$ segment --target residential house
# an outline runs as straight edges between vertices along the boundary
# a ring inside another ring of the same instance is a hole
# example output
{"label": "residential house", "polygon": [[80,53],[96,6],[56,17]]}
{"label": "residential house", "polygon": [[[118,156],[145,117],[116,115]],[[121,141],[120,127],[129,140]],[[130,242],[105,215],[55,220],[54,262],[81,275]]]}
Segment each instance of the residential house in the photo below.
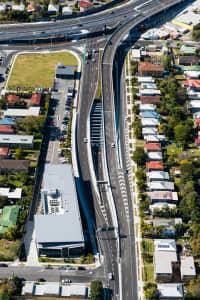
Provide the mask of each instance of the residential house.
{"label": "residential house", "polygon": [[156,128],[152,127],[144,127],[146,128],[142,128],[142,135],[145,136],[150,135],[150,136],[154,135],[158,135],[158,128],[154,127]]}
{"label": "residential house", "polygon": [[27,12],[30,14],[34,12],[35,10],[34,4],[32,3],[30,3],[26,8]]}
{"label": "residential house", "polygon": [[163,160],[163,156],[161,151],[148,151],[147,153],[147,157],[148,161],[161,161]]}
{"label": "residential house", "polygon": [[152,192],[147,192],[147,195],[150,200],[151,198],[152,203],[162,202],[174,204],[175,202],[176,204],[178,200],[178,196],[177,192],[167,191],[150,191]]}
{"label": "residential house", "polygon": [[189,90],[188,92],[187,90],[187,95],[190,100],[200,100],[200,93],[193,90]]}
{"label": "residential house", "polygon": [[6,4],[5,3],[1,3],[0,6],[0,13],[4,13],[6,10]]}
{"label": "residential house", "polygon": [[142,127],[155,127],[160,125],[160,122],[155,118],[143,118],[141,119]]}
{"label": "residential house", "polygon": [[22,193],[22,188],[8,188],[0,187],[0,196],[3,196],[8,198],[8,200],[16,200],[21,199]]}
{"label": "residential house", "polygon": [[159,77],[163,77],[164,67],[161,65],[155,65],[150,62],[139,62],[138,66],[138,70],[139,76],[146,76]]}
{"label": "residential house", "polygon": [[62,15],[70,15],[74,12],[73,11],[72,7],[68,6],[64,6],[62,9]]}
{"label": "residential house", "polygon": [[191,281],[189,280],[195,279],[196,275],[195,264],[194,265],[194,260],[193,256],[181,256],[180,259],[180,269],[181,277],[182,281]]}
{"label": "residential house", "polygon": [[9,148],[7,147],[0,147],[0,159],[5,159],[9,157]]}
{"label": "residential house", "polygon": [[148,189],[151,191],[174,191],[174,183],[169,181],[151,181],[147,183]]}
{"label": "residential house", "polygon": [[55,15],[59,13],[59,5],[57,4],[49,3],[48,8],[48,14]]}
{"label": "residential house", "polygon": [[138,76],[137,80],[138,78],[138,81],[139,84],[146,83],[154,83],[154,78],[153,80],[152,76]]}
{"label": "residential house", "polygon": [[155,111],[156,109],[156,105],[152,104],[140,104],[140,112],[147,111]]}
{"label": "residential house", "polygon": [[155,83],[141,83],[140,89],[141,87],[142,91],[144,89],[157,90],[157,87]]}
{"label": "residential house", "polygon": [[150,183],[152,181],[156,181],[169,180],[169,173],[164,171],[150,171],[152,172],[147,172],[146,177],[147,175],[147,179]]}
{"label": "residential house", "polygon": [[182,219],[180,218],[173,218],[175,219],[169,218],[168,219],[162,218],[154,218],[152,221],[153,227],[158,227],[162,228],[162,230],[159,235],[165,237],[170,237],[175,236],[176,231],[175,230],[175,225],[180,224],[182,224]]}
{"label": "residential house", "polygon": [[0,134],[14,134],[14,130],[13,126],[9,125],[0,125]]}
{"label": "residential house", "polygon": [[3,118],[1,119],[0,120],[0,125],[9,125],[14,126],[15,124],[15,123],[14,119],[10,118]]}
{"label": "residential house", "polygon": [[200,136],[197,136],[199,137],[195,139],[195,143],[198,148],[200,148]]}
{"label": "residential house", "polygon": [[191,46],[183,44],[180,49],[182,55],[195,55],[196,53],[196,48],[195,46]]}
{"label": "residential house", "polygon": [[93,8],[93,4],[91,2],[87,1],[79,1],[79,7],[81,12],[84,12],[89,10]]}
{"label": "residential house", "polygon": [[140,112],[141,117],[144,118],[154,118],[159,119],[160,118],[160,114],[156,113],[158,112],[152,111],[143,111],[145,112]]}
{"label": "residential house", "polygon": [[31,149],[33,148],[33,144],[34,138],[32,135],[21,135],[11,134],[13,135],[7,134],[0,134],[0,147],[4,147],[15,148],[21,147],[25,149]]}
{"label": "residential house", "polygon": [[183,284],[179,283],[165,283],[163,284],[157,284],[157,288],[160,294],[159,299],[164,299],[169,300],[173,299],[175,300],[179,299],[183,299],[184,293],[184,289]]}
{"label": "residential house", "polygon": [[[161,135],[157,134],[152,135],[148,134],[150,135],[144,135],[144,141],[147,143],[157,143],[161,141],[164,141],[165,139],[165,135]],[[143,128],[146,129],[150,129],[148,128]]]}
{"label": "residential house", "polygon": [[144,149],[146,152],[149,151],[161,151],[162,150],[161,143],[148,143],[144,144]]}
{"label": "residential house", "polygon": [[17,95],[16,98],[12,96],[16,96],[14,95],[9,95],[7,98],[7,102],[8,108],[25,108],[26,106],[27,105],[25,100],[20,98],[19,99]]}
{"label": "residential house", "polygon": [[136,48],[132,49],[132,57],[133,61],[139,62],[141,59],[141,50],[139,49],[134,49]]}
{"label": "residential house", "polygon": [[13,205],[11,206],[4,206],[3,210],[2,211],[2,215],[0,219],[0,233],[6,233],[8,229],[8,227],[12,227],[16,225],[19,211],[20,207],[19,205]]}
{"label": "residential house", "polygon": [[161,93],[160,90],[156,89],[140,89],[139,93],[141,97],[142,96],[155,96],[159,95],[159,97]]}
{"label": "residential house", "polygon": [[15,119],[16,118],[21,118],[29,116],[39,116],[40,112],[40,107],[30,107],[27,109],[9,109],[8,107],[8,109],[4,111],[4,117],[8,118],[11,117]]}
{"label": "residential house", "polygon": [[184,76],[188,78],[189,79],[200,79],[200,71],[184,71]]}
{"label": "residential house", "polygon": [[163,162],[161,161],[156,161],[152,162],[146,162],[146,166],[148,170],[148,171],[159,170],[163,170],[164,168]]}
{"label": "residential house", "polygon": [[199,112],[200,110],[200,101],[198,100],[193,100],[189,101],[189,107],[191,108],[192,112],[192,113]]}
{"label": "residential house", "polygon": [[149,204],[149,209],[152,215],[154,211],[155,210],[163,210],[164,208],[175,209],[176,207],[176,205],[174,204],[170,204],[166,202],[157,202],[155,203],[154,203],[150,205]]}
{"label": "residential house", "polygon": [[73,80],[75,77],[75,67],[73,66],[64,66],[60,64],[58,64],[56,68],[56,78],[65,79],[69,79]]}
{"label": "residential house", "polygon": [[160,101],[160,96],[158,95],[154,96],[140,96],[140,100],[143,104],[146,103],[159,103]]}
{"label": "residential house", "polygon": [[33,94],[31,97],[30,104],[31,102],[31,106],[40,106],[41,102],[41,94]]}
{"label": "residential house", "polygon": [[177,262],[176,245],[175,240],[171,239],[155,239],[154,242],[154,274],[155,280],[164,281],[169,282],[167,281],[171,281],[173,273],[173,268],[172,264]]}
{"label": "residential house", "polygon": [[199,63],[199,58],[196,56],[179,56],[178,59],[178,64],[181,65],[189,66],[192,65],[198,65]]}
{"label": "residential house", "polygon": [[200,65],[192,65],[190,66],[181,66],[181,68],[184,72],[187,71],[200,71]]}
{"label": "residential house", "polygon": [[22,11],[20,12],[24,11],[25,7],[26,6],[22,3],[18,4],[16,4],[12,5],[12,10],[18,11]]}
{"label": "residential house", "polygon": [[195,91],[200,92],[200,79],[188,79],[190,80],[183,81],[183,86],[190,89]]}
{"label": "residential house", "polygon": [[1,161],[0,159],[0,174],[5,174],[12,173],[14,171],[28,171],[30,163],[30,161],[26,160],[21,160],[9,159],[5,159],[7,160],[2,159]]}

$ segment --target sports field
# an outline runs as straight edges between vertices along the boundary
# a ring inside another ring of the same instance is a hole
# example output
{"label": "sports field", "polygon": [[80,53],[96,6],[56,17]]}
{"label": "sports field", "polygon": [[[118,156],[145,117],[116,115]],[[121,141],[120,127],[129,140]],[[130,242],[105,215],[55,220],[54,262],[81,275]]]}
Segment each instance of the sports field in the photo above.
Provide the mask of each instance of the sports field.
{"label": "sports field", "polygon": [[8,84],[7,89],[10,90],[15,90],[18,88],[21,90],[32,90],[35,88],[52,88],[55,74],[55,69],[57,64],[60,63],[64,65],[73,65],[77,67],[78,64],[75,56],[68,52],[59,52],[44,54],[23,54],[18,56],[15,62]]}

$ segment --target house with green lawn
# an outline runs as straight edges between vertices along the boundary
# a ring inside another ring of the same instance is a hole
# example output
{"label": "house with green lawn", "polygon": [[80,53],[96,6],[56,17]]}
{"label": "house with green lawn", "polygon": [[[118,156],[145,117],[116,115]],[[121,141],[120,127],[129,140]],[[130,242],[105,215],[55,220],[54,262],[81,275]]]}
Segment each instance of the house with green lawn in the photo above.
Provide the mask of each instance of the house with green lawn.
{"label": "house with green lawn", "polygon": [[16,225],[19,211],[20,207],[19,205],[13,205],[11,206],[5,206],[2,210],[0,216],[0,234],[7,232],[8,228],[8,227],[12,227]]}

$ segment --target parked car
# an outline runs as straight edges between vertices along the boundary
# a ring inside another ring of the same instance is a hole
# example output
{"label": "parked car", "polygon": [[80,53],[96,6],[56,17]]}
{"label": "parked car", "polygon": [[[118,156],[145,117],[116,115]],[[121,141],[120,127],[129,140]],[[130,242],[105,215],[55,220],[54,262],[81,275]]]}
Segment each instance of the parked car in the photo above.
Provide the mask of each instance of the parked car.
{"label": "parked car", "polygon": [[8,265],[4,263],[0,263],[0,267],[8,267]]}
{"label": "parked car", "polygon": [[66,267],[62,266],[59,266],[58,269],[61,270],[66,270]]}
{"label": "parked car", "polygon": [[38,282],[45,282],[47,281],[43,278],[40,278],[39,277]]}
{"label": "parked car", "polygon": [[62,281],[60,282],[65,283],[69,283],[73,282],[69,279],[62,279]]}

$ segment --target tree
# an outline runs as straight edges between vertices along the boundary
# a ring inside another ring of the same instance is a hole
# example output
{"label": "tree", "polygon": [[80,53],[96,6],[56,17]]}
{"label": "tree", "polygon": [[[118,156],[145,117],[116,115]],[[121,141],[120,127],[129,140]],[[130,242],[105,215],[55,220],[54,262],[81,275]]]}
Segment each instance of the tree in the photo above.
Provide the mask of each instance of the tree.
{"label": "tree", "polygon": [[22,148],[21,147],[16,149],[15,158],[16,160],[20,160],[23,159],[24,153]]}
{"label": "tree", "polygon": [[146,283],[144,287],[144,293],[147,299],[150,300],[159,300],[160,298],[159,296],[160,294],[157,288],[157,285],[154,283],[149,283],[151,282],[147,283]]}
{"label": "tree", "polygon": [[174,131],[175,137],[178,143],[184,148],[185,148],[185,147],[188,143],[189,137],[190,139],[191,128],[187,125],[181,124],[179,124],[175,126]]}
{"label": "tree", "polygon": [[146,156],[143,148],[136,147],[136,149],[133,154],[132,158],[135,163],[139,165],[137,166],[144,166],[146,160]]}
{"label": "tree", "polygon": [[95,280],[91,282],[90,289],[90,299],[93,300],[103,300],[104,298],[104,293],[103,289],[102,282],[98,280]]}

